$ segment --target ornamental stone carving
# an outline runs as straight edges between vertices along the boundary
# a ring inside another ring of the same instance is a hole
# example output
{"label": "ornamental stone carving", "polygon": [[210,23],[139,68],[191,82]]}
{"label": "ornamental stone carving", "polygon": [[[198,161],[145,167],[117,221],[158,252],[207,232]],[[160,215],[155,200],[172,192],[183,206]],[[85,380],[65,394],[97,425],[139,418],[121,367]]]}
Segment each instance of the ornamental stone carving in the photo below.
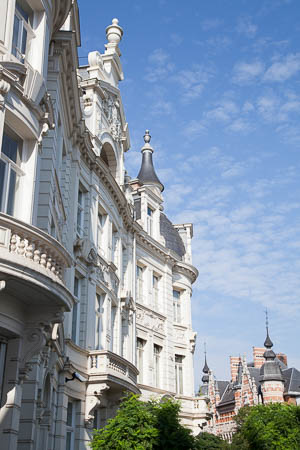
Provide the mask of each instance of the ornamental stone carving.
{"label": "ornamental stone carving", "polygon": [[140,308],[137,308],[136,318],[138,323],[145,327],[150,329],[151,330],[164,334],[165,330],[165,328],[164,319],[160,317],[154,313]]}
{"label": "ornamental stone carving", "polygon": [[101,402],[101,398],[105,392],[109,389],[108,385],[104,383],[100,383],[102,384],[92,385],[92,384],[88,386],[87,391],[86,403],[85,418],[85,427],[88,428],[92,428],[94,419],[95,409],[100,406]]}

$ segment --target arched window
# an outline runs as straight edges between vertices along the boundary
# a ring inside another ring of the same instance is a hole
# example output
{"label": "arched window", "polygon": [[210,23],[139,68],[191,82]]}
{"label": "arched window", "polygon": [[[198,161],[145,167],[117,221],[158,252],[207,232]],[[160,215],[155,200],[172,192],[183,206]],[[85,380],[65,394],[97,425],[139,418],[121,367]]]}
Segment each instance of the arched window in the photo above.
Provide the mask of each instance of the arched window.
{"label": "arched window", "polygon": [[112,147],[109,143],[105,143],[102,148],[101,150],[100,157],[104,163],[108,166],[113,177],[116,178],[117,174],[117,162],[114,151]]}

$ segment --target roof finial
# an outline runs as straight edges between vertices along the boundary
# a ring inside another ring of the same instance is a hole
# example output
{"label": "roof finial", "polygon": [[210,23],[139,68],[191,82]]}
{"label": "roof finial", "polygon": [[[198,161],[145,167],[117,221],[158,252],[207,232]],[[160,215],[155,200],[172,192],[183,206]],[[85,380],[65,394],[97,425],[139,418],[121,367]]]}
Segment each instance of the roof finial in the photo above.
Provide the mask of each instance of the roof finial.
{"label": "roof finial", "polygon": [[150,143],[151,139],[151,136],[148,129],[146,131],[145,129],[144,141],[146,144]]}
{"label": "roof finial", "polygon": [[204,342],[204,347],[205,363],[203,369],[203,373],[208,374],[209,372],[209,368],[207,364],[207,359],[206,354],[207,356],[206,346],[206,342]]}
{"label": "roof finial", "polygon": [[269,349],[272,348],[273,344],[269,336],[269,327],[268,312],[267,307],[265,311],[266,319],[266,330],[267,334],[265,342],[264,341],[264,346]]}

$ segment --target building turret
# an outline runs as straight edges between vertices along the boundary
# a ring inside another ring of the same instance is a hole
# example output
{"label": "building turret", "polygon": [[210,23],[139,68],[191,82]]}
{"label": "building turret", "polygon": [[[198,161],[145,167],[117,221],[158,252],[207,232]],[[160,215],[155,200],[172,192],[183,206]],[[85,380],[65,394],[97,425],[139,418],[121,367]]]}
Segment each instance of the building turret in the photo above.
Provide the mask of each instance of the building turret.
{"label": "building turret", "polygon": [[164,190],[164,186],[160,181],[157,176],[153,164],[152,155],[154,151],[150,144],[151,137],[148,130],[145,131],[144,139],[145,145],[141,148],[142,156],[142,162],[141,167],[139,173],[137,177],[144,185],[153,185],[159,188],[161,192]]}
{"label": "building turret", "polygon": [[268,317],[266,312],[266,327],[267,335],[265,340],[264,345],[266,349],[263,356],[264,356],[265,361],[260,370],[260,375],[259,380],[261,384],[261,391],[263,398],[264,403],[277,402],[283,402],[284,380],[278,359],[277,360],[276,355],[272,349],[273,343],[270,338],[269,334],[268,325]]}

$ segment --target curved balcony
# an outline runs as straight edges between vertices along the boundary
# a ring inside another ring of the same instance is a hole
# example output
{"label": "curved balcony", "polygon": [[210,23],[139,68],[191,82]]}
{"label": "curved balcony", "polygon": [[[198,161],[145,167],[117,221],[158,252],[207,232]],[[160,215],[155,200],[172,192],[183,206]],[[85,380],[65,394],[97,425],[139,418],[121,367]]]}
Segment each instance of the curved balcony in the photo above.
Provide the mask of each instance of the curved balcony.
{"label": "curved balcony", "polygon": [[71,257],[61,244],[49,235],[41,230],[6,214],[0,213],[0,280],[5,281],[5,289],[9,294],[21,299],[26,304],[29,300],[31,305],[47,306],[56,310],[58,307],[62,310],[70,310],[73,303],[73,298],[66,286],[64,277],[66,268],[70,267],[72,261]]}
{"label": "curved balcony", "polygon": [[138,369],[131,363],[122,357],[116,354],[106,350],[95,350],[89,352],[88,361],[88,367],[89,383],[107,383],[110,387],[111,390],[115,390],[119,388],[124,389],[128,389],[135,393],[139,393],[140,392],[136,385],[137,381]]}

